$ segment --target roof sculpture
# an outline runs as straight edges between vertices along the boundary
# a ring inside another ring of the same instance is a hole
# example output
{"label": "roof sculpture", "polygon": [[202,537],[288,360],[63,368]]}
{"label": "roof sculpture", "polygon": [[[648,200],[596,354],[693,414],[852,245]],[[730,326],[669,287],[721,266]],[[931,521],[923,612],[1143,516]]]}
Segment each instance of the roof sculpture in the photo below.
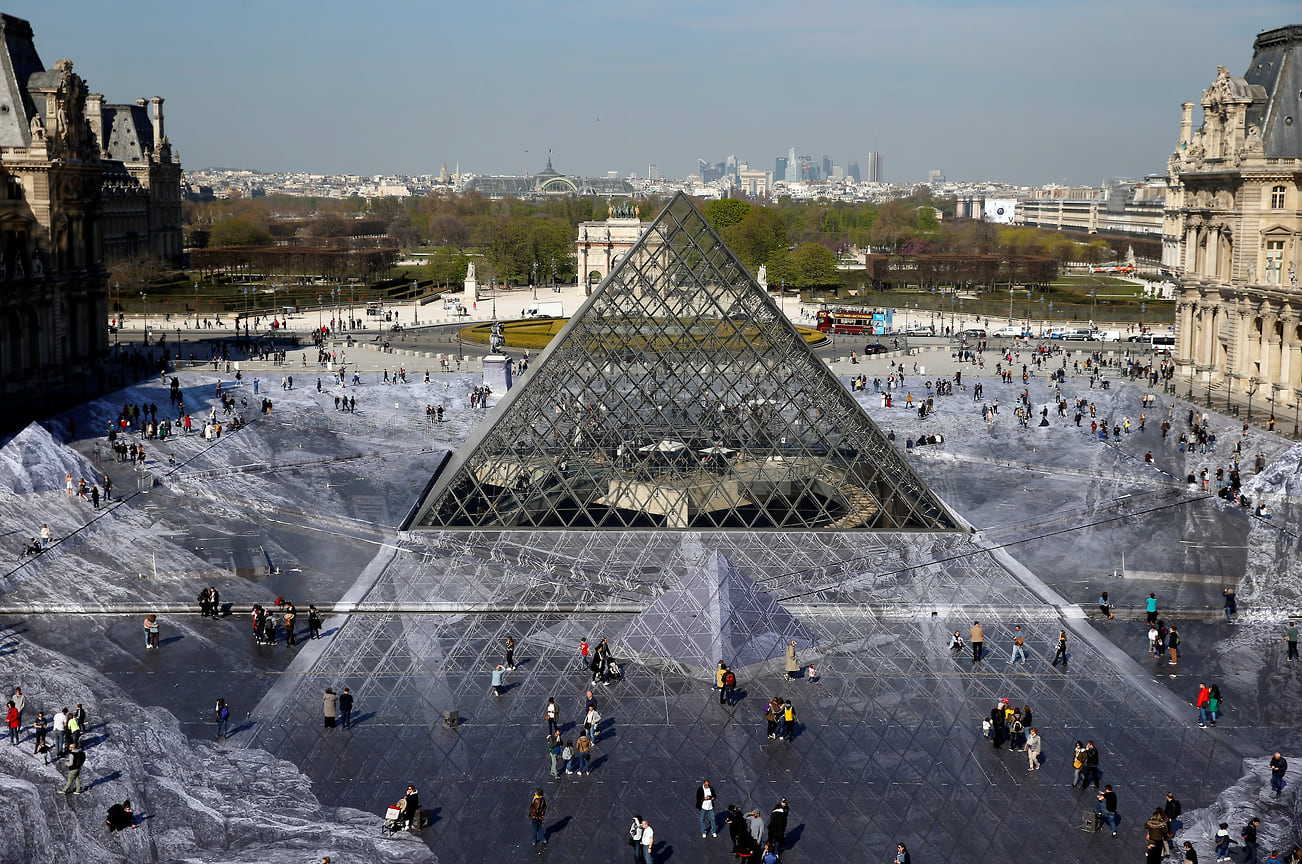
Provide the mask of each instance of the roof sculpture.
{"label": "roof sculpture", "polygon": [[955,530],[956,522],[723,242],[686,196],[678,194],[553,341],[537,363],[442,470],[411,523],[417,528],[785,529],[792,530]]}

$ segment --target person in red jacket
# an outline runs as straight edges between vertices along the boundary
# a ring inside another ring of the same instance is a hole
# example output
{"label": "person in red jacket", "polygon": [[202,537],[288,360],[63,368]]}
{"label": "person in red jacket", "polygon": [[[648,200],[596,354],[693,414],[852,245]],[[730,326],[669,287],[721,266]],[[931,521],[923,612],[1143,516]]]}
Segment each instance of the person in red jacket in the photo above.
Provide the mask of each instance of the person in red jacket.
{"label": "person in red jacket", "polygon": [[20,728],[20,716],[14,702],[11,699],[7,704],[7,720],[9,731],[11,746],[17,746],[19,742]]}
{"label": "person in red jacket", "polygon": [[1195,704],[1199,712],[1199,717],[1198,726],[1201,728],[1206,728],[1209,717],[1208,710],[1210,695],[1210,690],[1205,683],[1200,683],[1197,698]]}

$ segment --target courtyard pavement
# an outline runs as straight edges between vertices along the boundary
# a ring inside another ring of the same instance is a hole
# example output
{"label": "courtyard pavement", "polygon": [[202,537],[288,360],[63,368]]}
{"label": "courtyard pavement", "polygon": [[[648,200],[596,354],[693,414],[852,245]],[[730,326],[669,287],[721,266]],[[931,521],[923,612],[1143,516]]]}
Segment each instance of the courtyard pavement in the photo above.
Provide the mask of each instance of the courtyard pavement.
{"label": "courtyard pavement", "polygon": [[[1169,413],[1181,431],[1188,403],[1114,377],[1106,392],[1069,373],[1062,395],[1089,397],[1099,417],[1137,419],[1143,394],[1156,394],[1146,431],[1103,443],[1051,410],[1049,427],[1020,429],[1007,414],[1024,384],[998,384],[988,368],[960,367],[1002,410],[988,425],[968,390],[939,398],[929,419],[857,393],[873,419],[898,438],[940,431],[946,442],[907,454],[923,478],[973,530],[952,535],[684,534],[661,532],[396,532],[441,459],[486,416],[465,403],[473,375],[435,375],[433,382],[355,387],[357,414],[339,413],[307,372],[286,392],[269,366],[262,391],[208,371],[182,374],[188,404],[206,414],[218,379],[249,402],[249,427],[207,444],[193,436],[148,443],[144,477],[95,453],[95,437],[125,402],[169,404],[162,383],[144,383],[27,430],[0,449],[0,511],[5,517],[0,608],[9,692],[20,683],[34,710],[82,701],[92,716],[89,801],[56,795],[62,779],[23,749],[0,748],[0,780],[20,804],[27,850],[91,860],[289,860],[606,861],[629,855],[624,832],[636,812],[656,827],[658,862],[729,861],[725,837],[701,839],[692,794],[702,778],[718,788],[721,802],[767,813],[782,796],[791,802],[789,861],[887,861],[904,841],[916,861],[1139,860],[1145,819],[1170,790],[1185,803],[1184,832],[1207,860],[1216,823],[1261,816],[1266,849],[1296,842],[1295,797],[1269,801],[1261,771],[1271,751],[1300,744],[1298,665],[1283,662],[1283,620],[1300,611],[1295,500],[1278,484],[1264,491],[1276,516],[1268,523],[1183,482],[1188,471],[1229,465],[1240,421],[1211,414],[1219,439],[1217,454],[1181,454],[1156,428]],[[579,636],[612,640],[644,609],[719,552],[817,637],[801,658],[817,665],[818,682],[784,680],[781,658],[739,669],[739,702],[721,707],[708,679],[625,657],[625,679],[592,694],[604,718],[591,775],[549,778],[543,706],[554,695],[571,739],[590,685],[573,655]],[[1103,779],[1117,788],[1122,820],[1118,839],[1078,830],[1094,794],[1071,788],[1071,744],[1079,738],[1099,745]],[[1044,770],[1028,773],[1024,754],[991,749],[979,721],[1001,697],[1032,708],[1046,748]],[[323,640],[255,646],[246,612],[280,597],[327,612]],[[1151,591],[1185,637],[1177,667],[1157,663],[1145,651],[1142,601]],[[410,783],[417,784],[433,823],[421,834],[382,839],[380,814]],[[122,501],[99,513],[63,494],[63,473],[110,472]],[[1257,452],[1295,477],[1298,459],[1284,440],[1252,428],[1242,446],[1245,478]],[[773,694],[793,700],[799,725],[791,743],[766,740],[762,705]],[[1227,713],[1215,729],[1198,729],[1191,703],[1200,679],[1221,684]],[[323,729],[321,696],[327,686],[355,693],[354,729]],[[127,837],[102,836],[103,807],[128,796],[147,819]],[[985,624],[988,654],[978,665],[946,649],[947,633]],[[547,790],[549,847],[532,850],[526,812],[533,787]],[[518,667],[500,698],[488,686],[507,634],[516,638]],[[215,584],[232,613],[217,622],[196,615],[195,594]],[[905,372],[908,391],[958,367],[944,352],[931,352],[927,376]],[[164,646],[145,652],[139,621],[148,610],[161,613]],[[15,559],[44,522],[60,541],[36,559]],[[232,703],[234,735],[213,743],[212,702]],[[1014,624],[1028,634],[1028,665],[1007,664]],[[885,378],[895,357],[833,369]],[[1069,632],[1069,670],[1048,664],[1059,629]],[[1239,622],[1224,623],[1222,588],[1238,589]],[[1103,589],[1119,604],[1115,620],[1101,619],[1094,603]],[[1028,384],[1036,409],[1050,396],[1041,371]],[[446,423],[428,422],[424,405],[447,403]],[[256,413],[262,395],[276,401],[272,415]],[[460,712],[455,730],[442,725],[445,710]]]}

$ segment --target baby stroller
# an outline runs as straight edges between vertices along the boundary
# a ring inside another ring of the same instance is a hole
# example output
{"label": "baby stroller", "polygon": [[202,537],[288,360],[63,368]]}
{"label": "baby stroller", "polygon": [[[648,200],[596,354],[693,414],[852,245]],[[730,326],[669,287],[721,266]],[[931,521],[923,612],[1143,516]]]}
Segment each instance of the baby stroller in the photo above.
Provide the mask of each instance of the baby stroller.
{"label": "baby stroller", "polygon": [[412,832],[420,831],[429,825],[429,810],[425,808],[419,808],[413,813],[409,814],[404,808],[404,802],[400,802],[387,808],[382,827],[382,833],[396,833],[401,830]]}

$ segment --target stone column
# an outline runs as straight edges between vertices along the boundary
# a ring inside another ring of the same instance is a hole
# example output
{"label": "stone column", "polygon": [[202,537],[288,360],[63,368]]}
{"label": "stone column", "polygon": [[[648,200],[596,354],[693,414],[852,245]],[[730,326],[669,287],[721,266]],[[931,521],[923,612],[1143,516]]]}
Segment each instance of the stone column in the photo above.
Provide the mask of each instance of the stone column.
{"label": "stone column", "polygon": [[1206,251],[1203,271],[1209,278],[1218,279],[1218,257],[1220,237],[1220,227],[1213,227],[1208,230],[1206,241]]}
{"label": "stone column", "polygon": [[1197,226],[1189,222],[1185,227],[1183,246],[1183,258],[1182,265],[1186,273],[1191,274],[1196,273],[1198,233]]}
{"label": "stone column", "polygon": [[1290,309],[1286,307],[1281,318],[1281,331],[1280,356],[1278,378],[1279,383],[1285,387],[1296,387],[1297,372],[1296,341],[1294,337],[1297,324],[1297,318]]}

